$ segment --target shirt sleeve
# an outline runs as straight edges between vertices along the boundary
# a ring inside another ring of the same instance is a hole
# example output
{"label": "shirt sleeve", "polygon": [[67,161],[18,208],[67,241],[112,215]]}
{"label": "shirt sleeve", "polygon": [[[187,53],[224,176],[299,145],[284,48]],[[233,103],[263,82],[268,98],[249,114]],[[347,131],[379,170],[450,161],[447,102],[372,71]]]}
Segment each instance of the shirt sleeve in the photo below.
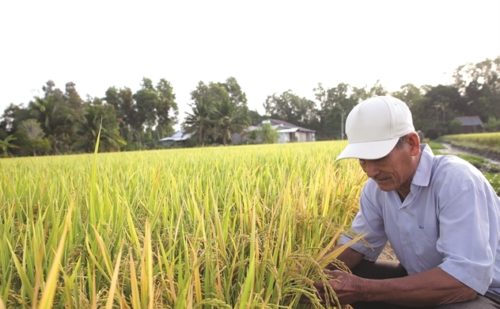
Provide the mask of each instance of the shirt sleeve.
{"label": "shirt sleeve", "polygon": [[497,202],[489,191],[484,181],[479,175],[453,175],[456,177],[447,177],[447,182],[442,184],[437,196],[438,202],[439,237],[435,248],[445,257],[439,267],[450,275],[481,294],[485,293],[492,281],[494,273],[495,254],[498,242],[498,215]]}
{"label": "shirt sleeve", "polygon": [[369,185],[367,184],[363,189],[360,200],[360,209],[353,221],[351,228],[351,233],[344,233],[339,240],[339,244],[344,244],[350,241],[357,235],[363,235],[362,239],[351,246],[352,249],[364,255],[364,258],[370,261],[375,261],[382,251],[387,241],[387,237],[385,233],[381,207],[381,205],[377,205],[368,198]]}

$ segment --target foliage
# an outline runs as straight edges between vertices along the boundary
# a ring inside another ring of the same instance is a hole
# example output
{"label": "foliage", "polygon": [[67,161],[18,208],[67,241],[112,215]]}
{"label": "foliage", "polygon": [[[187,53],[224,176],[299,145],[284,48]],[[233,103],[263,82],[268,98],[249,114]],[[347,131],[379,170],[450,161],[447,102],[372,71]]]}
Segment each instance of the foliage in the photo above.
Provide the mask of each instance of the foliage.
{"label": "foliage", "polygon": [[23,146],[21,154],[26,155],[30,155],[45,154],[50,151],[50,144],[48,140],[44,138],[45,134],[41,127],[40,123],[37,120],[29,118],[31,119],[23,120],[18,126],[14,135],[17,142],[18,143]]}
{"label": "foliage", "polygon": [[[86,101],[81,99],[73,82],[67,82],[64,92],[55,86],[54,82],[49,81],[42,87],[43,95],[34,97],[27,107],[20,105],[11,105],[5,110],[0,122],[0,138],[4,140],[1,145],[2,154],[25,155],[54,154],[78,152],[89,152],[93,151],[99,129],[102,128],[100,151],[117,151],[123,149],[139,149],[157,147],[159,139],[173,132],[172,125],[176,122],[177,110],[173,89],[166,80],[161,79],[155,88],[150,79],[144,78],[142,88],[134,94],[129,88],[119,89],[112,87],[107,89],[105,99],[88,97]],[[8,140],[4,139],[9,136],[13,136]]]}
{"label": "foliage", "polygon": [[335,87],[328,89],[324,89],[321,84],[315,89],[316,93],[315,94],[317,99],[320,103],[321,110],[319,112],[321,127],[320,126],[321,131],[320,138],[338,138],[343,139],[346,137],[344,132],[345,122],[348,113],[358,102],[357,98],[354,97],[353,90],[348,84],[340,83]]}
{"label": "foliage", "polygon": [[264,123],[258,133],[263,143],[267,143],[268,144],[277,142],[279,137],[279,133],[268,123]]}
{"label": "foliage", "polygon": [[500,131],[500,116],[499,118],[493,117],[495,116],[492,116],[488,117],[488,120],[485,126],[488,131],[492,132],[496,131]]}
{"label": "foliage", "polygon": [[87,152],[93,152],[99,135],[100,138],[99,143],[99,149],[102,151],[117,151],[126,144],[126,141],[120,136],[118,123],[115,110],[112,105],[102,103],[102,101],[95,98],[93,102],[86,102],[84,105],[84,115],[83,120],[79,125],[77,132],[80,138],[75,144],[74,148],[80,151]]}
{"label": "foliage", "polygon": [[485,175],[488,180],[492,186],[495,190],[498,196],[500,196],[500,172],[498,171],[494,173],[485,173]]}
{"label": "foliage", "polygon": [[[10,104],[0,119],[0,141],[11,135],[16,136],[16,141],[10,140],[7,153],[11,155],[24,155],[41,152],[32,150],[34,145],[16,130],[26,120],[33,119],[38,122],[44,134],[42,148],[49,147],[48,154],[53,154],[89,151],[95,142],[95,124],[90,126],[92,112],[112,115],[111,110],[89,111],[89,107],[98,98],[103,106],[112,106],[117,121],[105,117],[113,128],[118,124],[119,138],[114,129],[104,131],[104,137],[109,139],[101,150],[124,150],[153,149],[159,147],[159,140],[173,133],[173,125],[177,122],[178,110],[173,87],[163,78],[155,85],[149,78],[143,78],[141,88],[135,92],[128,88],[109,87],[104,96],[82,100],[73,82],[67,82],[63,90],[57,88],[51,80],[42,87],[43,95],[34,97],[26,106]],[[250,124],[255,125],[270,117],[292,123],[316,131],[316,139],[345,139],[344,127],[347,115],[354,106],[362,100],[375,95],[385,95],[389,93],[378,81],[371,87],[360,88],[344,83],[328,88],[320,84],[314,90],[314,100],[296,95],[291,90],[268,96],[263,104],[267,117],[259,115],[258,111],[248,111],[246,94],[233,76],[222,82],[199,83],[191,94],[192,101],[182,128],[187,132],[195,133],[192,142],[199,145],[214,144],[229,144],[234,133],[240,133]],[[461,116],[479,116],[484,124],[484,130],[490,132],[499,131],[500,124],[500,56],[492,60],[487,59],[478,63],[470,63],[459,66],[454,73],[455,82],[450,85],[421,85],[405,84],[391,94],[406,102],[412,111],[416,129],[433,139],[445,135],[464,132],[462,126],[455,118]],[[89,132],[85,131],[85,126],[89,126]]]}
{"label": "foliage", "polygon": [[2,156],[6,158],[9,154],[9,149],[16,148],[18,148],[19,147],[15,145],[14,142],[16,139],[17,138],[13,135],[9,135],[2,140],[0,140],[0,148],[2,152]]}
{"label": "foliage", "polygon": [[435,154],[439,154],[439,152],[445,148],[442,144],[442,143],[435,141],[429,141],[428,144],[431,148]]}
{"label": "foliage", "polygon": [[270,117],[270,118],[283,120],[304,127],[312,127],[317,120],[317,113],[314,101],[295,95],[291,90],[287,90],[280,95],[273,94],[272,96],[267,97],[264,107],[266,111],[266,115]]}
{"label": "foliage", "polygon": [[460,105],[461,98],[457,89],[451,86],[445,86],[439,85],[439,86],[431,88],[425,95],[412,105],[412,111],[415,127],[425,132],[425,135],[432,139],[442,135],[451,133],[450,126],[449,128],[450,123],[457,115],[455,106]]}
{"label": "foliage", "polygon": [[136,129],[138,139],[136,140],[142,148],[144,144],[150,148],[157,147],[160,139],[173,133],[172,125],[175,123],[178,111],[172,87],[168,81],[161,79],[155,88],[150,79],[144,77],[141,89],[136,92],[133,96],[136,105],[134,119],[134,126]]}
{"label": "foliage", "polygon": [[191,112],[188,112],[183,126],[184,130],[189,133],[193,133],[199,145],[219,142],[226,146],[231,140],[232,133],[241,133],[243,129],[249,125],[250,121],[249,113],[247,105],[246,95],[241,89],[235,78],[231,77],[224,83],[214,83],[212,82],[207,85],[200,81],[196,89],[191,94],[192,99]]}
{"label": "foliage", "polygon": [[455,82],[454,86],[458,89],[463,96],[466,103],[464,107],[464,112],[468,114],[478,114],[485,123],[489,117],[493,115],[498,118],[500,118],[500,92],[500,56],[492,60],[487,59],[478,63],[470,63],[458,67],[454,74]]}

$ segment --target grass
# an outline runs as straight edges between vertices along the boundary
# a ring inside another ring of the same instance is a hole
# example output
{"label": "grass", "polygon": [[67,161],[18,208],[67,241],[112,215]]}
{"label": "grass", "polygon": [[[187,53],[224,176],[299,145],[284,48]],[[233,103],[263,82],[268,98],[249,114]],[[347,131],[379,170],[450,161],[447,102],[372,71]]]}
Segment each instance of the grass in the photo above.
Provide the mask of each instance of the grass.
{"label": "grass", "polygon": [[462,134],[448,135],[441,137],[442,140],[456,146],[466,148],[478,152],[484,152],[500,158],[500,132],[490,132],[488,133]]}
{"label": "grass", "polygon": [[[0,159],[0,179],[0,247],[5,249],[0,252],[0,306],[22,308],[114,308],[216,308],[297,308],[302,298],[308,298],[315,309],[324,307],[314,293],[313,280],[325,280],[324,266],[334,261],[339,252],[330,252],[336,239],[349,223],[357,209],[359,192],[366,178],[355,161],[333,161],[343,145],[332,141],[302,144],[243,146],[32,158]],[[336,302],[332,294],[331,305]]]}

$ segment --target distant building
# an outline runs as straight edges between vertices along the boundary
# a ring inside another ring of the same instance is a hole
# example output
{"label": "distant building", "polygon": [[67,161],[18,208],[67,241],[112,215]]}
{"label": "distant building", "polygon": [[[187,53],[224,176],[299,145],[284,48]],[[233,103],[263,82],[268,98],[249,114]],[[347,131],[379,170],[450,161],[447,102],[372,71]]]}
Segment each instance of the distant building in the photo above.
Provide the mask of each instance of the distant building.
{"label": "distant building", "polygon": [[186,144],[192,136],[194,134],[185,132],[181,131],[177,131],[172,135],[171,136],[160,139],[160,143],[161,145],[166,147],[179,146],[185,146]]}
{"label": "distant building", "polygon": [[461,117],[457,117],[453,120],[459,124],[460,124],[460,133],[471,133],[480,132],[484,131],[484,125],[479,116],[463,116]]}
{"label": "distant building", "polygon": [[[270,124],[273,129],[277,131],[279,136],[278,143],[300,142],[304,142],[315,141],[315,130],[305,128],[289,123],[285,121],[273,119],[263,120],[259,125],[255,126],[251,126],[244,130],[243,134],[232,134],[232,140],[233,144],[239,144],[244,143],[248,141],[248,137],[251,132],[261,130],[264,124]],[[259,143],[259,140],[255,141]]]}

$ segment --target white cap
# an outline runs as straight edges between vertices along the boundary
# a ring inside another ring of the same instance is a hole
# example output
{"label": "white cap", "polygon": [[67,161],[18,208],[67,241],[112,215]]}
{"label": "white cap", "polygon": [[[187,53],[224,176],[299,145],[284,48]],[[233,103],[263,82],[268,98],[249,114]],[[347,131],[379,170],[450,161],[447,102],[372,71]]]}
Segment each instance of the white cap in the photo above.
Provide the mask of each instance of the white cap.
{"label": "white cap", "polygon": [[363,101],[354,107],[346,119],[346,134],[348,138],[348,144],[336,159],[354,158],[370,160],[384,157],[394,148],[399,138],[407,134],[415,131],[413,124],[411,112],[406,104],[402,101],[396,98],[389,96],[378,96]]}

